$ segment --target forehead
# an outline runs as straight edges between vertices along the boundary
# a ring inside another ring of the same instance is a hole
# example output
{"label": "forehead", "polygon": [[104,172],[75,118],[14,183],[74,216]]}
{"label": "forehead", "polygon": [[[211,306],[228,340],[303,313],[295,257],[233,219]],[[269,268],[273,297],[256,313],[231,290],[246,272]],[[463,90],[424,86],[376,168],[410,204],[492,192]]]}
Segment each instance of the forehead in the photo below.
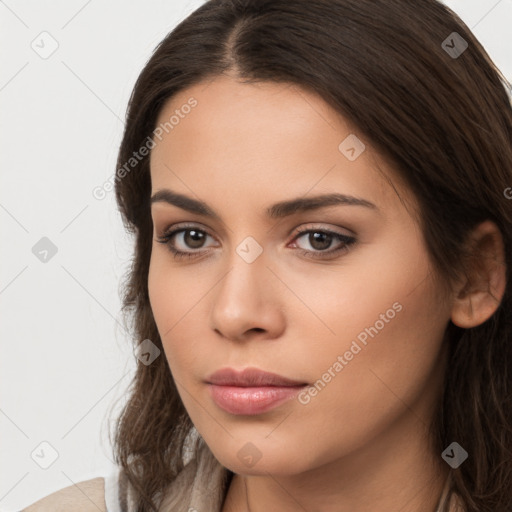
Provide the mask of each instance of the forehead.
{"label": "forehead", "polygon": [[[160,138],[154,138],[156,145],[151,152],[151,171],[152,193],[163,188],[168,188],[190,195],[191,191],[202,198],[221,191],[245,195],[246,200],[256,205],[266,198],[280,199],[308,194],[338,192],[366,198],[383,209],[396,207],[399,200],[394,189],[378,170],[390,177],[403,198],[408,192],[397,184],[397,177],[359,132],[319,96],[292,84],[265,82],[248,84],[229,77],[222,76],[193,86],[175,95],[163,107],[158,117],[156,129],[160,128]],[[349,160],[347,150],[354,146],[357,158]]]}

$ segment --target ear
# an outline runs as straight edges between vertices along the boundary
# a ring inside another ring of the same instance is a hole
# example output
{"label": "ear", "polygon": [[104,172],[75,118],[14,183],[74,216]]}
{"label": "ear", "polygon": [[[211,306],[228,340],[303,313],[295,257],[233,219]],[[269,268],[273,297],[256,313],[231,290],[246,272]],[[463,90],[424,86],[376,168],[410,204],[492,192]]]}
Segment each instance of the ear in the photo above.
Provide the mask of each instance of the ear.
{"label": "ear", "polygon": [[502,234],[494,222],[487,220],[477,226],[470,235],[469,246],[471,257],[470,274],[460,283],[455,291],[455,297],[452,309],[451,319],[453,323],[462,328],[469,328],[477,326],[483,323],[492,316],[499,306],[505,291],[506,283],[506,270],[504,244]]}

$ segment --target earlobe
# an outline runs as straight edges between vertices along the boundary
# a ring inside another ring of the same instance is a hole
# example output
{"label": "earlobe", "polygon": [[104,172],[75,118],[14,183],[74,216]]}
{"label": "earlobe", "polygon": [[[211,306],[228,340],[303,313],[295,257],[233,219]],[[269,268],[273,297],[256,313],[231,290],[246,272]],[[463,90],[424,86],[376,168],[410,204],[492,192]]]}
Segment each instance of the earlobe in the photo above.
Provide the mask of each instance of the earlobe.
{"label": "earlobe", "polygon": [[506,285],[506,269],[504,245],[502,234],[494,222],[487,220],[477,226],[470,237],[471,261],[471,270],[467,278],[456,291],[452,312],[451,319],[454,324],[463,328],[471,328],[482,324],[492,316],[498,308],[504,294]]}

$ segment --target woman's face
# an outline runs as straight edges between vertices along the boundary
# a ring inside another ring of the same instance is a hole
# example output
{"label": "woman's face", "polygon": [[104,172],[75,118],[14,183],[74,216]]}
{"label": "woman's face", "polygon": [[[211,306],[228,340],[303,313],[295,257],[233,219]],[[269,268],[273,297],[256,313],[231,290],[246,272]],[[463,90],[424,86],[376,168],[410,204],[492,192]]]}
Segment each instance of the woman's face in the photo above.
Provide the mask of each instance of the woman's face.
{"label": "woman's face", "polygon": [[[409,212],[417,204],[387,165],[373,153],[369,143],[319,97],[295,86],[272,83],[246,84],[224,77],[189,88],[171,99],[160,113],[151,162],[152,195],[166,189],[207,205],[201,214],[160,200],[152,202],[154,234],[148,284],[152,310],[180,396],[197,429],[219,461],[234,472],[244,474],[286,474],[302,472],[364,452],[378,454],[412,434],[423,433],[438,397],[444,369],[442,337],[450,316],[450,305],[434,281],[422,234]],[[252,393],[206,383],[213,372],[228,367],[237,370],[252,367],[309,385],[301,388],[280,388],[282,401],[268,402],[269,388]],[[330,194],[353,196],[373,205],[340,203],[309,209],[272,206],[284,202],[311,199]],[[407,210],[393,188],[376,169],[376,164],[391,177],[402,198],[411,201]],[[168,246],[190,254],[190,258],[175,259]],[[168,231],[183,229],[168,240],[168,245],[157,241]]]}

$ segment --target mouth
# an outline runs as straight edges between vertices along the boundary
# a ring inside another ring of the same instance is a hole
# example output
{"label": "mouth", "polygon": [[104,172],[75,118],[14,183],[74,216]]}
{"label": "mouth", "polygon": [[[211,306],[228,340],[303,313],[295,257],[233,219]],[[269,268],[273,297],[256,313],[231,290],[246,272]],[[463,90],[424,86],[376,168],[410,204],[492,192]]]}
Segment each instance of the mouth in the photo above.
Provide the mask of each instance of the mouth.
{"label": "mouth", "polygon": [[231,414],[238,415],[252,415],[261,414],[277,407],[295,397],[300,390],[309,384],[294,380],[272,373],[267,372],[254,368],[247,368],[240,372],[230,368],[225,368],[210,375],[206,380],[210,395],[218,407]]}

